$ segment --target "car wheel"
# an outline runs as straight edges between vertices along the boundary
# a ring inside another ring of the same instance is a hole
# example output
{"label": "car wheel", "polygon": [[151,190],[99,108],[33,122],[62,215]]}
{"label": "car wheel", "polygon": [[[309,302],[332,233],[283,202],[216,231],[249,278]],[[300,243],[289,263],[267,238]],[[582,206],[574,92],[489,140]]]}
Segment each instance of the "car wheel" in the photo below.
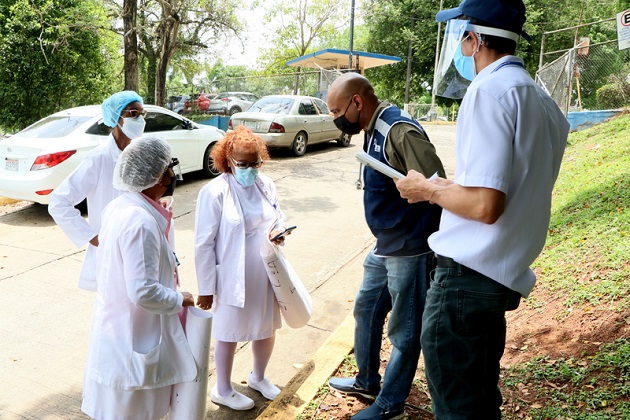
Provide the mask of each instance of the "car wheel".
{"label": "car wheel", "polygon": [[342,133],[337,140],[337,144],[341,147],[347,147],[350,145],[351,141],[351,135],[350,135],[343,133]]}
{"label": "car wheel", "polygon": [[204,175],[210,178],[213,178],[220,175],[220,171],[215,168],[213,164],[213,160],[211,154],[212,149],[216,143],[216,142],[209,144],[204,153],[202,168]]}
{"label": "car wheel", "polygon": [[293,141],[291,146],[291,150],[295,156],[301,156],[305,154],[307,146],[308,138],[306,132],[300,131],[295,137]]}
{"label": "car wheel", "polygon": [[231,108],[229,112],[230,115],[234,115],[234,114],[242,111],[242,110],[239,106],[235,106]]}

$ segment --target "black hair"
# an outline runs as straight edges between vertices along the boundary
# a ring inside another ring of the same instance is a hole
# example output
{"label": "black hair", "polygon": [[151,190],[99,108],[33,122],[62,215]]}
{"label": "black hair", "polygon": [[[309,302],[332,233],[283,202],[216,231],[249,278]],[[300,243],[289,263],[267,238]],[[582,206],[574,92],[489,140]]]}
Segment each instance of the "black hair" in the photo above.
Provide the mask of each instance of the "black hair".
{"label": "black hair", "polygon": [[[517,45],[515,41],[511,39],[495,36],[485,34],[481,34],[481,38],[483,41],[486,48],[494,50],[500,54],[509,54],[514,55],[516,50]],[[463,15],[459,19],[469,20],[469,23],[472,24],[481,26],[494,27],[494,26],[483,21]],[[466,31],[463,36],[467,36],[470,31]]]}

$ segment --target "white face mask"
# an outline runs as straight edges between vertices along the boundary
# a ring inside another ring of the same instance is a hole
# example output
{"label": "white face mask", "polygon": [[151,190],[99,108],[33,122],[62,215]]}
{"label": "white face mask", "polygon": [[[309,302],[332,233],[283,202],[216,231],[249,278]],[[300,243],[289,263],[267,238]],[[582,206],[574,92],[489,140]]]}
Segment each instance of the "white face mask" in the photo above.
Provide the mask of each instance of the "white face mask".
{"label": "white face mask", "polygon": [[137,118],[123,118],[123,125],[121,126],[119,125],[123,134],[132,140],[141,137],[143,134],[146,123],[142,116],[138,116]]}

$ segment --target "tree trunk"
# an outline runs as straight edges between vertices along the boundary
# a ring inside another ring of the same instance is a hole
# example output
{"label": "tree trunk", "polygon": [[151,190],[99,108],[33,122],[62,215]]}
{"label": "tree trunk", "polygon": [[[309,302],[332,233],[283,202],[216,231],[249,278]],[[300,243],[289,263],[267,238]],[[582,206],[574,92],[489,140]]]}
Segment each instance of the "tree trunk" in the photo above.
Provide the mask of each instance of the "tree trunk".
{"label": "tree trunk", "polygon": [[123,42],[124,40],[124,89],[138,92],[138,46],[136,25],[137,5],[137,0],[124,0],[122,14],[124,29]]}
{"label": "tree trunk", "polygon": [[160,25],[160,31],[162,44],[160,52],[155,81],[155,102],[157,105],[164,106],[166,101],[166,79],[168,67],[171,59],[175,51],[176,47],[177,34],[179,29],[179,17],[173,9],[171,2],[167,1],[162,3],[162,12],[163,20]]}
{"label": "tree trunk", "polygon": [[148,104],[159,104],[156,100],[155,94],[156,88],[156,77],[158,66],[157,60],[158,60],[156,55],[147,51],[146,57],[147,61],[147,72],[146,70],[147,78],[146,82],[147,84],[147,89],[146,96],[143,101]]}

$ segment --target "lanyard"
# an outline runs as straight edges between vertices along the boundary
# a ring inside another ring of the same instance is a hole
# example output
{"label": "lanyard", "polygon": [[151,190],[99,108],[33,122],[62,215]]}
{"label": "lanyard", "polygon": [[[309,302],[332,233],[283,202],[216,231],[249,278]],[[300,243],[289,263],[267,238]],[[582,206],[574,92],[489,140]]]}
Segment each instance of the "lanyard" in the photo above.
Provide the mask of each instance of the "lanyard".
{"label": "lanyard", "polygon": [[497,66],[492,72],[493,73],[505,66],[518,66],[524,68],[525,68],[524,64],[518,61],[506,61]]}

